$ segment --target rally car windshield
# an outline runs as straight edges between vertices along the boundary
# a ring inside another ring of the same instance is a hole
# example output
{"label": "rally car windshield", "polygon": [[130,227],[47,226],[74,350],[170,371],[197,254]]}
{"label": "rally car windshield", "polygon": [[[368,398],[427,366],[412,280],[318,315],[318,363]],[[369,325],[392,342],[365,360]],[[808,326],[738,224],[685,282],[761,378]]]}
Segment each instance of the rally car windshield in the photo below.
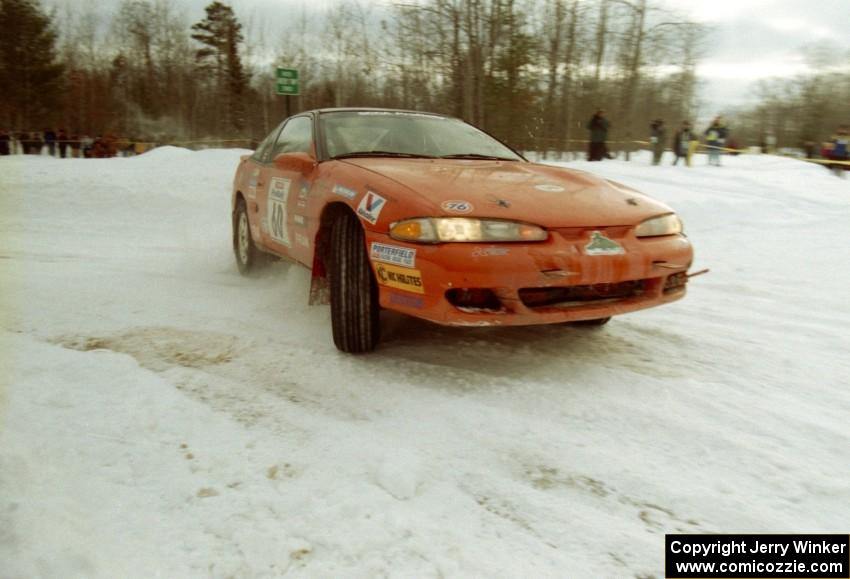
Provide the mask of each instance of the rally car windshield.
{"label": "rally car windshield", "polygon": [[522,159],[509,148],[478,129],[457,119],[424,114],[389,111],[342,111],[322,114],[320,118],[321,129],[328,157],[333,158],[360,156],[391,156],[428,158],[489,159],[517,161]]}

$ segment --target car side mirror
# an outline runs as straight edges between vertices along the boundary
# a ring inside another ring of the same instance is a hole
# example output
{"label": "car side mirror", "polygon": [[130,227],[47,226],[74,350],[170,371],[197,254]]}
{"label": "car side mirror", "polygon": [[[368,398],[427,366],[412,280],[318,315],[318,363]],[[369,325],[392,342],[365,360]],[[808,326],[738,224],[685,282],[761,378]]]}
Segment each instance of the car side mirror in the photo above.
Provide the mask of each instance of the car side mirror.
{"label": "car side mirror", "polygon": [[308,153],[301,152],[279,153],[273,160],[274,165],[277,169],[297,172],[303,175],[305,175],[312,171],[316,164],[316,159]]}

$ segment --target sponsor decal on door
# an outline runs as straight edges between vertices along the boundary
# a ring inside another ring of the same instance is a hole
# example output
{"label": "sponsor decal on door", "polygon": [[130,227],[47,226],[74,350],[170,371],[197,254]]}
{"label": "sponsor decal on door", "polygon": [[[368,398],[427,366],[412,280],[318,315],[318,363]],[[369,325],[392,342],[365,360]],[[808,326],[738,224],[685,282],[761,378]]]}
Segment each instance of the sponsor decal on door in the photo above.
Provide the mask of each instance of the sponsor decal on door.
{"label": "sponsor decal on door", "polygon": [[271,238],[282,245],[291,246],[287,222],[287,202],[291,183],[290,179],[280,178],[273,178],[270,183],[269,187],[267,211],[268,229]]}

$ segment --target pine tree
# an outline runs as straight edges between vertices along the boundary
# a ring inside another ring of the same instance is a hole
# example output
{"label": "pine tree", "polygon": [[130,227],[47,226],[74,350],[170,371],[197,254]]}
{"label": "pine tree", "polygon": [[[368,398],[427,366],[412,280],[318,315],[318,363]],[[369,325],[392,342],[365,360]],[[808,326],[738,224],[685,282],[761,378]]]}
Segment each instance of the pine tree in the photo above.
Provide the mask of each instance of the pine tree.
{"label": "pine tree", "polygon": [[28,130],[47,124],[59,96],[62,68],[56,59],[56,36],[51,19],[42,10],[38,0],[0,0],[0,26],[4,39],[0,44],[0,86],[4,87],[0,93],[0,123],[7,126]]}
{"label": "pine tree", "polygon": [[[206,18],[192,26],[192,38],[204,45],[196,53],[196,61],[199,68],[208,74],[212,74],[217,92],[223,99],[227,106],[226,113],[230,128],[240,132],[244,127],[244,106],[242,102],[247,80],[239,53],[239,45],[243,40],[241,25],[236,18],[231,7],[216,1],[206,7]],[[214,118],[222,118],[219,110]]]}

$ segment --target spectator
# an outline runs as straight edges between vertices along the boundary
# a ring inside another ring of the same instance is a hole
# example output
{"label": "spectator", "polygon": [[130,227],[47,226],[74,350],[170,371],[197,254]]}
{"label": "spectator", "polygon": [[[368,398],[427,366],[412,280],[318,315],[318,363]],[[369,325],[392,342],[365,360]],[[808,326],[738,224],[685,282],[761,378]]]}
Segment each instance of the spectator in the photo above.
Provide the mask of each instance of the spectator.
{"label": "spectator", "polygon": [[767,132],[764,138],[764,143],[762,153],[769,154],[773,154],[776,149],[776,137],[772,131],[767,131]]}
{"label": "spectator", "polygon": [[805,138],[802,144],[806,159],[811,159],[815,158],[815,151],[816,145],[814,141],[809,138]]}
{"label": "spectator", "polygon": [[29,153],[28,147],[29,141],[29,134],[22,131],[20,131],[15,134],[19,150],[19,154],[25,155]]}
{"label": "spectator", "polygon": [[91,153],[91,157],[98,158],[102,158],[106,157],[106,144],[104,139],[101,135],[97,135],[92,144]]}
{"label": "spectator", "polygon": [[94,144],[94,140],[90,137],[86,135],[83,135],[80,140],[82,155],[85,158],[90,158],[92,155],[92,148]]}
{"label": "spectator", "polygon": [[111,158],[116,156],[118,150],[117,141],[114,135],[108,134],[102,139],[103,151],[103,156],[107,158]]}
{"label": "spectator", "polygon": [[44,141],[47,146],[48,150],[48,154],[51,156],[55,156],[55,149],[57,137],[55,132],[49,128],[45,128],[43,132]]}
{"label": "spectator", "polygon": [[132,142],[126,137],[121,137],[116,138],[115,143],[117,154],[117,156],[126,157],[131,155],[132,149]]}
{"label": "spectator", "polygon": [[657,119],[650,125],[651,133],[650,141],[652,146],[653,154],[653,165],[659,165],[661,161],[665,147],[666,128],[664,126],[664,121],[661,119]]}
{"label": "spectator", "polygon": [[675,155],[673,166],[677,164],[680,158],[684,158],[685,166],[691,166],[691,160],[690,143],[696,138],[691,128],[689,121],[685,120],[681,125],[674,135],[673,144],[672,148]]}
{"label": "spectator", "polygon": [[29,138],[27,142],[27,147],[28,154],[36,155],[40,155],[42,150],[43,144],[42,138],[40,134],[36,132],[32,132],[29,134]]}
{"label": "spectator", "polygon": [[10,143],[11,139],[9,133],[4,129],[0,129],[0,156],[8,156],[10,153]]}
{"label": "spectator", "polygon": [[723,121],[723,117],[718,115],[712,122],[704,134],[706,138],[706,143],[708,148],[709,164],[719,166],[721,165],[720,158],[721,151],[726,141],[728,130]]}
{"label": "spectator", "polygon": [[71,156],[74,158],[80,158],[80,146],[81,148],[80,137],[75,133],[70,136],[69,141],[69,145],[71,149]]}
{"label": "spectator", "polygon": [[588,161],[600,161],[604,158],[611,158],[608,153],[606,144],[608,131],[610,127],[610,123],[605,117],[605,112],[600,109],[593,116],[585,127],[590,131],[590,139],[588,157]]}
{"label": "spectator", "polygon": [[58,145],[60,156],[62,158],[66,158],[66,154],[68,145],[68,136],[63,128],[59,130],[57,135]]}
{"label": "spectator", "polygon": [[847,170],[850,170],[850,165],[840,164],[838,163],[850,163],[850,137],[848,137],[848,130],[846,125],[842,125],[838,129],[830,141],[831,146],[829,152],[829,159],[840,162],[832,165],[831,165],[833,172],[838,176],[845,178]]}

